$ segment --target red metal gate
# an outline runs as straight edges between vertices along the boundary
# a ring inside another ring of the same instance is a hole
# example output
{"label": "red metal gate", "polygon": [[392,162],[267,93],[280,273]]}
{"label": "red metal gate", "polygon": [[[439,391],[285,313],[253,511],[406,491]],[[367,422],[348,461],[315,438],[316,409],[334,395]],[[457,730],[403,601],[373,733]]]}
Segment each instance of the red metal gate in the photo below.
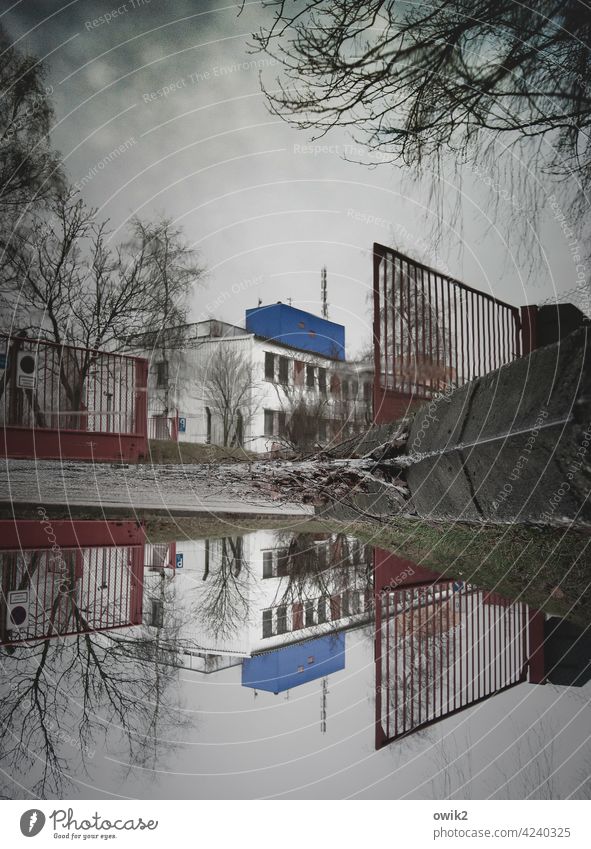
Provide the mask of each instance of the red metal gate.
{"label": "red metal gate", "polygon": [[3,454],[10,457],[46,459],[127,460],[134,461],[147,454],[147,388],[148,362],[144,359],[20,337],[1,337],[0,343],[7,342],[7,359],[0,373],[0,424],[3,430]]}
{"label": "red metal gate", "polygon": [[115,629],[141,623],[144,558],[144,537],[142,528],[134,522],[104,522],[45,520],[0,521],[0,646],[25,643],[68,635]]}
{"label": "red metal gate", "polygon": [[530,655],[539,654],[531,644],[532,624],[538,624],[539,616],[533,615],[525,604],[509,602],[497,594],[484,591],[470,585],[444,578],[422,581],[421,569],[386,553],[376,551],[376,624],[375,647],[376,681],[376,748],[437,722],[526,680],[529,668],[531,681],[542,681],[544,670],[532,669]]}
{"label": "red metal gate", "polygon": [[455,388],[520,356],[520,316],[519,309],[472,288],[382,245],[375,243],[373,248],[374,358],[374,409],[376,422],[392,421],[402,416],[416,403],[422,403],[450,387]]}

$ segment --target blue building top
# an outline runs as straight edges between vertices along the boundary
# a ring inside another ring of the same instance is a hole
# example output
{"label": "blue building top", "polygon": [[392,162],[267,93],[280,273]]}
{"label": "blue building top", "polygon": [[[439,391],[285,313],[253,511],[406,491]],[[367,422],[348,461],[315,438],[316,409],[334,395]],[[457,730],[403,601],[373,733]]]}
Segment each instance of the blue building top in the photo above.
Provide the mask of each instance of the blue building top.
{"label": "blue building top", "polygon": [[264,654],[245,659],[242,665],[242,686],[271,692],[276,694],[345,669],[345,632],[340,632],[286,647]]}
{"label": "blue building top", "polygon": [[280,302],[275,304],[253,308],[246,310],[246,330],[259,336],[297,348],[341,360],[345,360],[345,330],[344,326]]}

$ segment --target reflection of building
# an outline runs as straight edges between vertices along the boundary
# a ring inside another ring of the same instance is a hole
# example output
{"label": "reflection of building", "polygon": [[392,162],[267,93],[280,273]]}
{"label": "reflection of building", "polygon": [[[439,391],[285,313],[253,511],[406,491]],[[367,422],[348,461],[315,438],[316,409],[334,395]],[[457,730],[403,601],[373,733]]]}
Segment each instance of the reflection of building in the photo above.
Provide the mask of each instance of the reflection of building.
{"label": "reflection of building", "polygon": [[224,358],[234,372],[236,361],[247,363],[251,374],[224,380],[233,385],[229,393],[232,419],[228,441],[255,451],[264,452],[293,442],[294,430],[300,438],[322,443],[357,432],[371,421],[372,395],[372,367],[367,363],[347,363],[344,358],[345,334],[343,326],[284,304],[279,303],[246,311],[245,326],[240,327],[215,320],[204,321],[171,330],[171,339],[145,337],[135,340],[134,348],[150,357],[149,396],[150,437],[194,442],[224,444],[223,404],[209,397],[207,373],[224,368]]}
{"label": "reflection of building", "polygon": [[0,521],[0,577],[2,592],[0,598],[0,645],[19,643],[72,634],[111,630],[139,623],[141,618],[143,562],[143,530],[134,522],[105,522],[51,519],[37,520]]}
{"label": "reflection of building", "polygon": [[332,674],[345,668],[345,635],[343,631],[312,640],[285,647],[244,660],[242,666],[242,686],[271,692],[276,694]]}
{"label": "reflection of building", "polygon": [[352,538],[342,535],[305,535],[281,534],[271,531],[259,531],[242,536],[177,542],[174,553],[182,558],[182,569],[151,568],[146,571],[144,583],[144,626],[159,630],[163,641],[172,641],[183,652],[191,655],[245,658],[298,642],[312,639],[367,622],[372,615],[373,594],[370,550]]}

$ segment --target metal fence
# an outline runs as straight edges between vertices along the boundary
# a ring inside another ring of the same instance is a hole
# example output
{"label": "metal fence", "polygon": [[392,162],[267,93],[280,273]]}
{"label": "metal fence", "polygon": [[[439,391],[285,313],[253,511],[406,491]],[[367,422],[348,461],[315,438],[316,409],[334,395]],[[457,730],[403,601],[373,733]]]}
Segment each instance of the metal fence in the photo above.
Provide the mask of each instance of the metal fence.
{"label": "metal fence", "polygon": [[123,546],[119,547],[100,547],[51,550],[17,550],[0,552],[0,578],[2,589],[0,601],[0,646],[48,639],[53,637],[109,630],[141,623],[143,572],[143,546]]}
{"label": "metal fence", "polygon": [[154,440],[166,440],[178,442],[179,424],[179,416],[177,414],[172,416],[160,415],[151,415],[149,419],[149,439]]}
{"label": "metal fence", "polygon": [[380,747],[464,709],[525,680],[527,675],[529,613],[525,604],[509,602],[498,595],[456,582],[443,580],[426,586],[401,587],[380,592],[376,597],[376,747]]}
{"label": "metal fence", "polygon": [[10,456],[61,457],[107,459],[136,459],[147,452],[147,361],[140,358],[19,337],[1,337],[0,342],[7,347],[4,367],[0,372],[0,423],[4,431],[6,455]]}
{"label": "metal fence", "polygon": [[409,402],[427,400],[449,387],[456,387],[493,370],[521,355],[520,346],[520,314],[518,308],[470,287],[380,244],[374,244],[373,289],[374,317],[374,405],[378,421],[385,421],[402,413]]}

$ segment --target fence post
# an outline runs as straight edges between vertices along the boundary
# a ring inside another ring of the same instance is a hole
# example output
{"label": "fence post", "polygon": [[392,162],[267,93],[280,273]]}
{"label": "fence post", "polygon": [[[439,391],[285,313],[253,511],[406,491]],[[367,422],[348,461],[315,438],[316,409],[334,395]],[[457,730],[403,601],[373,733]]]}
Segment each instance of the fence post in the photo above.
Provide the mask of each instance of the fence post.
{"label": "fence post", "polygon": [[537,325],[538,307],[534,304],[520,307],[521,321],[521,336],[522,346],[521,355],[526,356],[538,347],[537,332]]}
{"label": "fence post", "polygon": [[142,444],[140,451],[140,455],[147,455],[148,451],[147,418],[147,397],[148,365],[147,361],[142,359],[136,360],[135,389],[134,433],[139,437]]}

